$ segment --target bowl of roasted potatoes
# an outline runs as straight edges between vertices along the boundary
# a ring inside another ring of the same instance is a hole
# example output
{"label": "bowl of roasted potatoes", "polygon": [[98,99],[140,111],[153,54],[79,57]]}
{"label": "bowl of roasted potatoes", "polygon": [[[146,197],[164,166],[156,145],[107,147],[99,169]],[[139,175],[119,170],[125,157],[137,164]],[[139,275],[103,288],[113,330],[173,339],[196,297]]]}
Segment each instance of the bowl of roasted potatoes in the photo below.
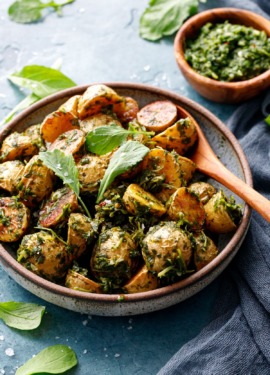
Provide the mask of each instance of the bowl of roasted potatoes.
{"label": "bowl of roasted potatoes", "polygon": [[107,316],[124,316],[141,314],[166,308],[182,301],[197,293],[210,283],[226,268],[237,252],[248,229],[250,209],[240,198],[212,179],[199,173],[192,159],[198,139],[195,122],[200,126],[217,156],[236,175],[252,186],[250,169],[244,154],[236,139],[224,124],[210,112],[195,102],[172,92],[147,85],[131,83],[95,83],[66,90],[46,98],[26,109],[0,131],[0,258],[3,269],[24,288],[45,300],[67,309],[83,313]]}

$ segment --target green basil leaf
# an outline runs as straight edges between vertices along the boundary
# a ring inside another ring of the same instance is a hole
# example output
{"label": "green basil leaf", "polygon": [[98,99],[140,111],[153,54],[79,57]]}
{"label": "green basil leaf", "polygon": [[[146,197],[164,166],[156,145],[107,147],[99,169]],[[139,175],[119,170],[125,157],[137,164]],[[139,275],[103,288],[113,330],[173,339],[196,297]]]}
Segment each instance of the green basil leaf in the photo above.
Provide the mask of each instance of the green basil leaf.
{"label": "green basil leaf", "polygon": [[80,185],[78,177],[78,170],[75,163],[74,159],[72,155],[66,155],[60,150],[56,149],[52,151],[40,152],[39,157],[40,160],[59,177],[62,179],[63,183],[69,186],[73,190],[78,198],[80,191]]}
{"label": "green basil leaf", "polygon": [[55,345],[44,349],[25,363],[24,365],[17,369],[15,375],[29,375],[42,373],[51,374],[60,374],[68,370],[77,365],[77,360],[75,352],[67,346],[63,345]]}
{"label": "green basil leaf", "polygon": [[43,66],[37,65],[30,65],[24,67],[20,72],[11,74],[8,78],[10,81],[17,85],[31,90],[33,94],[39,97],[40,99],[57,92],[77,85],[73,81],[58,70],[51,68]]}
{"label": "green basil leaf", "polygon": [[72,155],[66,155],[60,150],[56,149],[52,151],[40,152],[39,155],[39,159],[60,178],[62,179],[63,183],[69,186],[73,190],[85,211],[88,217],[92,218],[88,209],[85,205],[79,194],[80,194],[80,183],[78,177],[78,170],[75,163],[74,159]]}
{"label": "green basil leaf", "polygon": [[8,326],[22,330],[31,330],[37,328],[40,324],[43,315],[45,311],[45,307],[32,303],[26,303],[10,301],[8,302],[0,302],[0,317]]}
{"label": "green basil leaf", "polygon": [[100,155],[103,155],[113,150],[122,144],[127,139],[128,135],[134,133],[116,125],[111,125],[109,126],[102,126],[95,129],[89,133],[86,138],[86,149],[90,152]]}
{"label": "green basil leaf", "polygon": [[270,126],[270,113],[265,119],[266,124]]}
{"label": "green basil leaf", "polygon": [[125,172],[139,163],[149,151],[149,148],[140,143],[136,141],[128,141],[123,144],[114,154],[111,159],[107,169],[101,182],[99,190],[97,199],[97,203],[101,201],[106,190],[111,184],[117,176]]}
{"label": "green basil leaf", "polygon": [[57,3],[53,1],[49,1],[48,3],[44,3],[39,0],[18,0],[11,4],[8,10],[8,13],[11,20],[18,23],[29,23],[39,21],[42,17],[42,10],[46,8],[53,8],[56,12],[60,13],[61,10],[64,5],[69,4],[76,0],[67,0],[61,3]]}
{"label": "green basil leaf", "polygon": [[150,0],[148,8],[147,7],[140,19],[140,36],[145,39],[152,41],[156,41],[164,36],[169,36],[176,32],[187,18],[197,13],[199,0]]}

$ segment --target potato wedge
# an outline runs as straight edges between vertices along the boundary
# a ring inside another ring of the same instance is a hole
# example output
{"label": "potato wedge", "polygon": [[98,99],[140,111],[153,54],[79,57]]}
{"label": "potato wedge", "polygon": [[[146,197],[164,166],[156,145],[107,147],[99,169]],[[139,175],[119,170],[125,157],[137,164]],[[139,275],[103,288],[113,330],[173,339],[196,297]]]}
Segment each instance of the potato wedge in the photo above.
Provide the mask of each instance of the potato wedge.
{"label": "potato wedge", "polygon": [[59,149],[67,155],[72,155],[75,157],[73,158],[78,158],[83,147],[85,142],[85,137],[84,133],[80,130],[79,129],[75,129],[66,132],[58,136],[58,137],[48,148],[49,152],[55,149]]}
{"label": "potato wedge", "polygon": [[97,84],[98,85],[93,85],[88,88],[79,99],[78,108],[78,115],[81,120],[85,119],[85,118],[95,114],[100,113],[102,109],[110,107],[117,115],[118,112],[122,113],[125,109],[125,99],[119,95],[112,89],[106,86],[107,85]]}
{"label": "potato wedge", "polygon": [[210,198],[210,199],[204,206],[206,214],[206,227],[211,231],[217,233],[228,233],[232,231],[236,230],[237,226],[235,222],[239,222],[241,215],[241,210],[239,205],[235,204],[234,199],[233,202],[229,202],[229,200],[225,194],[222,190],[220,190]]}
{"label": "potato wedge", "polygon": [[44,142],[41,135],[41,125],[39,124],[35,125],[33,125],[27,128],[22,134],[26,136],[30,137],[31,141],[32,144],[37,146],[40,152],[41,151],[45,151],[46,149]]}
{"label": "potato wedge", "polygon": [[123,286],[123,291],[126,293],[130,294],[135,293],[144,292],[156,289],[158,286],[158,280],[156,276],[149,272],[149,271],[146,266],[147,265],[143,265],[139,270],[128,282],[128,283]]}
{"label": "potato wedge", "polygon": [[46,231],[40,231],[33,234],[25,235],[22,240],[17,252],[17,261],[29,270],[38,275],[46,279],[53,281],[58,281],[64,278],[70,265],[71,267],[72,259],[68,247],[54,235]]}
{"label": "potato wedge", "polygon": [[0,241],[7,242],[14,242],[20,239],[25,233],[29,225],[30,219],[30,213],[27,207],[15,197],[5,197],[0,199]]}
{"label": "potato wedge", "polygon": [[125,101],[123,110],[121,113],[120,109],[117,113],[117,115],[121,123],[122,123],[125,125],[134,120],[135,120],[139,111],[139,106],[138,104],[133,98],[129,97],[125,97]]}
{"label": "potato wedge", "polygon": [[176,190],[167,203],[167,212],[170,219],[175,221],[182,220],[184,224],[186,224],[193,230],[198,230],[202,228],[204,224],[206,215],[203,204],[200,201],[197,196],[191,193],[187,187],[181,187]]}
{"label": "potato wedge", "polygon": [[208,183],[201,181],[197,182],[192,183],[189,187],[188,187],[190,191],[198,196],[200,200],[203,204],[206,204],[209,200],[216,192],[216,188],[212,185]]}
{"label": "potato wedge", "polygon": [[40,202],[45,198],[49,196],[53,190],[53,185],[55,177],[54,173],[48,168],[43,164],[38,155],[35,155],[26,165],[22,174],[20,181],[17,186],[19,192],[19,196],[26,206],[31,207]]}
{"label": "potato wedge", "polygon": [[218,250],[215,244],[212,239],[205,235],[206,234],[202,231],[203,232],[195,233],[193,237],[194,239],[194,263],[197,271],[201,269],[211,262],[218,254]]}
{"label": "potato wedge", "polygon": [[185,274],[192,257],[192,249],[191,242],[187,233],[183,230],[179,228],[175,222],[167,221],[169,222],[163,222],[150,228],[142,242],[142,254],[147,268],[159,278],[168,278],[171,280]]}
{"label": "potato wedge", "polygon": [[36,155],[39,151],[37,145],[33,143],[30,137],[20,133],[14,132],[7,136],[4,140],[1,147],[1,162],[8,161],[12,160],[29,158],[34,155]]}
{"label": "potato wedge", "polygon": [[177,107],[171,102],[167,100],[162,100],[160,101],[156,101],[149,104],[145,106],[138,112],[137,117],[138,122],[145,127],[149,131],[159,132],[163,131],[173,124],[174,124],[177,119]]}
{"label": "potato wedge", "polygon": [[166,213],[166,209],[163,205],[158,199],[148,192],[147,192],[137,184],[130,184],[126,190],[123,197],[123,201],[125,205],[127,211],[133,215],[139,215],[143,213],[147,213],[148,212],[153,215],[159,217]]}
{"label": "potato wedge", "polygon": [[17,193],[17,186],[22,175],[25,166],[22,162],[18,160],[13,160],[15,161],[7,161],[1,164],[0,165],[0,188],[9,192],[13,194]]}
{"label": "potato wedge", "polygon": [[65,286],[69,288],[74,290],[92,293],[102,293],[102,289],[101,285],[85,276],[71,269],[69,269],[67,274],[65,282]]}
{"label": "potato wedge", "polygon": [[174,150],[180,155],[184,155],[190,150],[197,140],[198,137],[196,128],[192,120],[188,116],[186,119],[182,119],[178,120],[175,124],[169,127],[164,131],[156,135],[151,140],[156,143],[156,145],[171,151]]}
{"label": "potato wedge", "polygon": [[70,213],[78,209],[78,202],[77,197],[73,191],[69,187],[64,186],[64,187],[57,190],[52,193],[50,197],[45,203],[39,213],[39,224],[43,227],[48,228],[53,227],[59,224],[68,220]]}
{"label": "potato wedge", "polygon": [[95,233],[92,224],[91,219],[80,213],[71,213],[69,217],[68,224],[68,235],[67,242],[72,249],[73,258],[76,259],[82,255],[85,251],[89,243],[93,238]]}

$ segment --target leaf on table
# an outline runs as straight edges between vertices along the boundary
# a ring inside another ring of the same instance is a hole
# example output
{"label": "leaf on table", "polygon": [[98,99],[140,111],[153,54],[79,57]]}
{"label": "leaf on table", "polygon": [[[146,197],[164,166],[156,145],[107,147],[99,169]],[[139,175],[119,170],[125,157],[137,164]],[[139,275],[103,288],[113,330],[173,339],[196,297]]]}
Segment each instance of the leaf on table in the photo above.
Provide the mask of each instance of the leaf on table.
{"label": "leaf on table", "polygon": [[144,157],[149,151],[149,148],[145,146],[137,141],[128,141],[123,144],[113,155],[107,168],[103,178],[100,184],[97,200],[97,204],[103,197],[104,193],[114,180],[118,176],[123,173],[127,171],[138,164]]}
{"label": "leaf on table", "polygon": [[266,124],[270,126],[270,113],[265,119]]}
{"label": "leaf on table", "polygon": [[28,23],[35,22],[42,19],[42,13],[43,9],[47,8],[51,8],[59,14],[60,14],[63,6],[71,3],[76,0],[67,0],[63,2],[59,3],[53,1],[49,1],[45,3],[40,0],[18,0],[11,4],[8,10],[8,13],[11,20],[18,23]]}
{"label": "leaf on table", "polygon": [[39,97],[40,99],[57,92],[77,85],[77,84],[58,70],[48,67],[37,65],[27,65],[19,72],[11,74],[8,78],[10,81],[17,85],[28,89],[32,91],[32,93]]}
{"label": "leaf on table", "polygon": [[44,349],[29,360],[22,366],[17,369],[15,375],[27,375],[44,373],[49,374],[60,374],[68,370],[77,365],[77,360],[75,352],[72,349],[65,345],[55,345]]}
{"label": "leaf on table", "polygon": [[150,0],[149,5],[146,9],[142,15],[140,19],[140,36],[145,39],[152,41],[156,41],[164,36],[169,36],[176,32],[187,18],[197,13],[199,0]]}
{"label": "leaf on table", "polygon": [[31,330],[36,328],[40,325],[42,317],[45,311],[45,307],[32,303],[26,303],[10,301],[8,302],[0,302],[0,317],[8,326],[22,330]]}

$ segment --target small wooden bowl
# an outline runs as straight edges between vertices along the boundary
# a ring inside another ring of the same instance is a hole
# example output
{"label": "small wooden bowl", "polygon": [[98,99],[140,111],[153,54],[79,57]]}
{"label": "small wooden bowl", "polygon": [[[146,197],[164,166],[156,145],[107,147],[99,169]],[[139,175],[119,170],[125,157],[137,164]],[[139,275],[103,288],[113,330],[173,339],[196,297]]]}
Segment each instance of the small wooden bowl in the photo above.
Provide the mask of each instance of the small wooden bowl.
{"label": "small wooden bowl", "polygon": [[259,30],[264,30],[270,38],[270,21],[257,14],[249,11],[233,8],[217,8],[206,11],[194,16],[184,23],[184,24],[179,30],[175,38],[174,45],[175,58],[182,73],[186,79],[195,90],[204,97],[213,101],[223,103],[238,103],[249,99],[257,95],[270,86],[270,69],[256,77],[245,81],[233,82],[224,82],[205,77],[193,70],[186,60],[184,55],[185,41],[196,36],[201,27],[208,22],[215,23],[221,23],[227,20],[231,23],[235,24],[239,24],[252,27]]}

